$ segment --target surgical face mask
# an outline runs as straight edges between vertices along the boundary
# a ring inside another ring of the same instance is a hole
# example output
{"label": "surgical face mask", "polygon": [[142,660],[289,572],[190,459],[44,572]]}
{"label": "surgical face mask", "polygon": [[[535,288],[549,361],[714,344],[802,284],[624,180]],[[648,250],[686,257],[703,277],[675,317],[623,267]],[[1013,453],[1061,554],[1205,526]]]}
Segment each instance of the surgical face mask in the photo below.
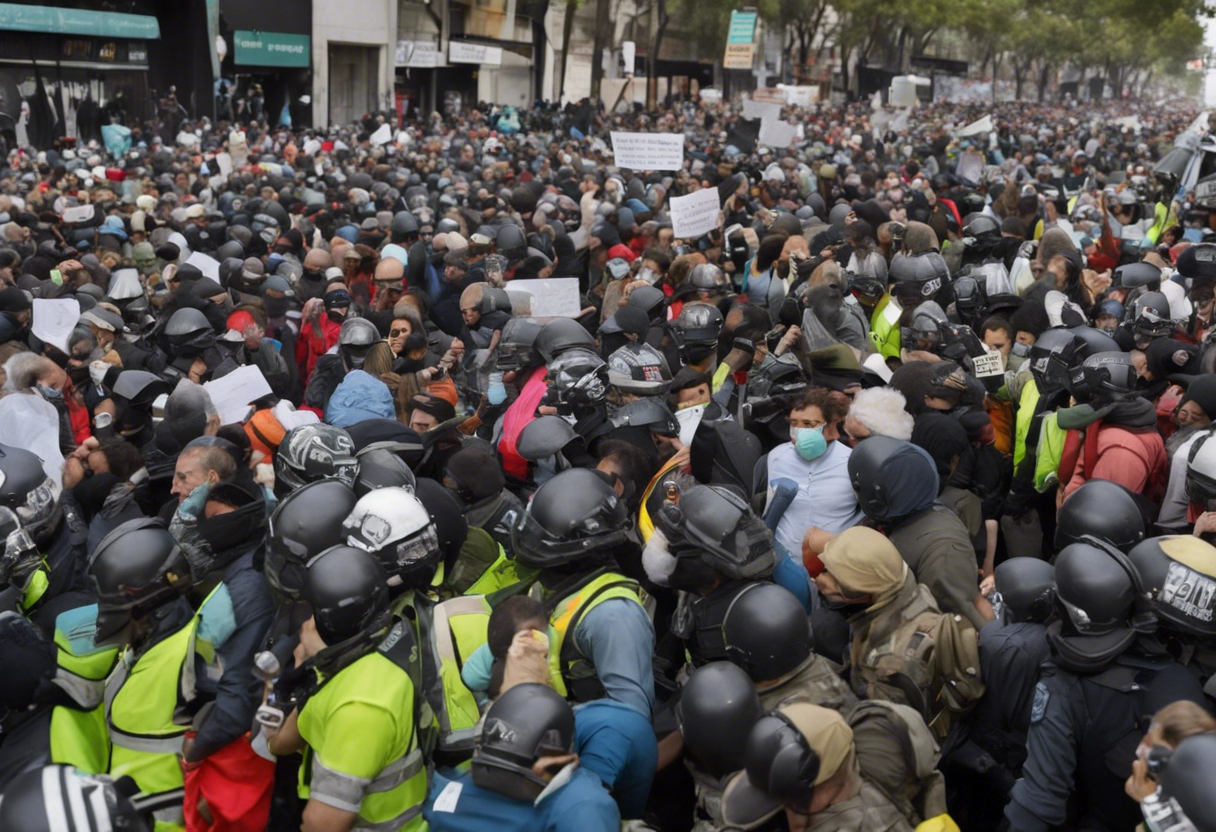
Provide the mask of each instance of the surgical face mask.
{"label": "surgical face mask", "polygon": [[61,390],[39,384],[37,386],[39,391],[45,399],[54,400],[62,398],[63,394]]}
{"label": "surgical face mask", "polygon": [[1030,354],[1030,347],[1019,342],[1015,342],[1012,346],[1011,351],[1012,355],[1024,358]]}
{"label": "surgical face mask", "polygon": [[637,275],[637,279],[644,281],[652,285],[657,281],[659,275],[647,268],[642,268]]}
{"label": "surgical face mask", "polygon": [[827,448],[827,442],[823,434],[823,426],[815,428],[791,428],[790,435],[799,456],[808,461],[813,460],[823,455]]}

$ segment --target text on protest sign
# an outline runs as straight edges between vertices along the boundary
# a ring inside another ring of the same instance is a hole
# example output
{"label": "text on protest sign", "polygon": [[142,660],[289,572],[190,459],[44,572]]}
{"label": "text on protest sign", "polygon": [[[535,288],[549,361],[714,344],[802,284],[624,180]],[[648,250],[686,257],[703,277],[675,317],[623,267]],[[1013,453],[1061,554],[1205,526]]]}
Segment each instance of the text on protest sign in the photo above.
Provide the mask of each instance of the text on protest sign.
{"label": "text on protest sign", "polygon": [[684,158],[684,135],[680,133],[629,133],[612,131],[611,136],[616,166],[641,171],[661,171],[666,170],[677,171],[682,169]]}
{"label": "text on protest sign", "polygon": [[673,232],[676,238],[694,239],[708,233],[719,226],[720,201],[717,189],[712,187],[699,190],[686,196],[672,198],[670,212],[673,225]]}

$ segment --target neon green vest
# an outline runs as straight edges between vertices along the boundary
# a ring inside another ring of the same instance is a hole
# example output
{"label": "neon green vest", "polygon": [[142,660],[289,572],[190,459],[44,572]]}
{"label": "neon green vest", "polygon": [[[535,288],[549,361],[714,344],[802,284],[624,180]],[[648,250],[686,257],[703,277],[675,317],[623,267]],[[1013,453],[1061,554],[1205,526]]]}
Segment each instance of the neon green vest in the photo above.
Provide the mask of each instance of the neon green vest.
{"label": "neon green vest", "polygon": [[97,604],[92,604],[62,612],[56,617],[54,638],[57,649],[57,683],[69,693],[78,707],[59,706],[53,710],[50,737],[52,758],[55,762],[70,764],[83,771],[102,774],[108,770],[111,751],[104,706],[105,681],[117,662],[118,647],[95,648],[92,643],[96,620]]}
{"label": "neon green vest", "polygon": [[431,609],[430,636],[424,648],[424,657],[427,667],[424,678],[429,679],[427,696],[438,722],[438,734],[436,750],[451,760],[471,757],[474,748],[475,728],[481,716],[475,696],[465,685],[461,676],[463,661],[486,642],[488,625],[491,607],[483,595],[469,595],[442,602]]}
{"label": "neon green vest", "polygon": [[[871,336],[876,350],[885,358],[900,359],[900,339],[901,335],[899,323],[900,315],[894,315],[893,320],[891,314],[887,313],[888,306],[894,302],[889,292],[878,302],[871,319]],[[891,313],[895,311],[893,307]]]}
{"label": "neon green vest", "polygon": [[1026,440],[1034,415],[1039,396],[1036,381],[1032,378],[1026,381],[1021,391],[1015,421],[1015,438],[1013,452],[1013,460],[1014,472],[1018,471],[1020,465],[1026,454]]}
{"label": "neon green vest", "polygon": [[[427,826],[422,814],[427,788],[428,775],[425,756],[419,744],[417,691],[409,672],[401,666],[401,662],[410,663],[407,657],[389,658],[395,647],[413,654],[417,643],[405,637],[390,645],[387,640],[379,649],[360,658],[327,680],[307,701],[298,716],[299,732],[308,744],[299,777],[299,795],[307,800],[318,777],[339,781],[342,787],[360,792],[362,796],[358,803],[358,817],[351,832],[423,832]],[[317,756],[316,748],[324,751],[325,732],[346,732],[350,727],[332,723],[328,717],[344,704],[353,701],[378,704],[412,723],[399,758],[385,766],[369,784],[326,767]],[[401,630],[394,628],[389,637],[405,635]],[[407,698],[406,713],[402,713],[402,698]],[[406,633],[413,629],[403,625]]]}
{"label": "neon green vest", "polygon": [[1057,479],[1059,466],[1067,433],[1058,425],[1058,414],[1054,412],[1045,415],[1041,422],[1041,427],[1035,463],[1035,489],[1041,492],[1046,491]]}
{"label": "neon green vest", "polygon": [[[546,599],[546,608],[550,610],[550,625],[553,636],[550,641],[550,669],[555,688],[561,695],[580,701],[588,701],[603,696],[602,686],[596,679],[595,669],[576,647],[574,634],[578,625],[587,614],[598,605],[616,598],[627,599],[642,606],[644,592],[637,582],[615,572],[604,572],[560,599]],[[534,594],[542,589],[538,584],[533,587]]]}

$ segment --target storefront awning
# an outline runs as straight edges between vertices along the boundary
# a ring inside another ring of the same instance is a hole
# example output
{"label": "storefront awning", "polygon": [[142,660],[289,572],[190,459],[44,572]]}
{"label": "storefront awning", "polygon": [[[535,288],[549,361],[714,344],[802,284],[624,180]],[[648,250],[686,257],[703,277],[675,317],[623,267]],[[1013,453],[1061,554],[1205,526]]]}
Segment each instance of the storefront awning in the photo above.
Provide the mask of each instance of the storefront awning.
{"label": "storefront awning", "polygon": [[143,15],[4,3],[0,3],[0,30],[154,40],[160,37],[159,23],[155,17]]}

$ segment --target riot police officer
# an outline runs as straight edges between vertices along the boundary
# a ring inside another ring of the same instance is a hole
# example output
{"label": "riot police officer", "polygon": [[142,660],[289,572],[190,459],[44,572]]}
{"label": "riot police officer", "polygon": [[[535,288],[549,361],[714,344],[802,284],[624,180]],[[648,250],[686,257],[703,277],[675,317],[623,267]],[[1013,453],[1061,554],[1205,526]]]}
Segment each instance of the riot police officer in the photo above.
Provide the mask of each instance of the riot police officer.
{"label": "riot police officer", "polygon": [[124,832],[149,832],[151,825],[113,781],[107,777],[94,775],[66,765],[52,765],[26,771],[16,778],[0,799],[0,828],[30,832],[57,832],[66,828],[80,832],[108,832],[115,829]]}
{"label": "riot police officer", "polygon": [[[1044,830],[1063,824],[1076,827],[1131,831],[1135,826],[1135,807],[1123,788],[1142,730],[1141,720],[1167,704],[1185,698],[1203,705],[1203,693],[1197,681],[1145,632],[1156,624],[1136,603],[1143,592],[1136,570],[1120,551],[1092,538],[1066,547],[1057,557],[1055,572],[1057,620],[1047,630],[1053,658],[1042,666],[1031,708],[1026,758],[1021,778],[1015,783],[1005,814],[1012,830]],[[1075,795],[1078,817],[1069,818],[1069,799]]]}

